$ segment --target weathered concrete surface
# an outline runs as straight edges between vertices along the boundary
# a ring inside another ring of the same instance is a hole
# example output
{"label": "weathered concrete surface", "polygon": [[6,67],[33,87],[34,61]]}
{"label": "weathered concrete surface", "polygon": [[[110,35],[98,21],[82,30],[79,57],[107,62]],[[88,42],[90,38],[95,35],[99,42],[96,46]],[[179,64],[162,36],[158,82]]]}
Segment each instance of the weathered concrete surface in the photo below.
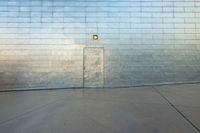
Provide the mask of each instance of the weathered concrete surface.
{"label": "weathered concrete surface", "polygon": [[103,56],[103,48],[85,48],[84,51],[84,63],[83,61],[84,67],[83,65],[84,69],[83,76],[84,74],[83,81],[84,79],[83,84],[84,82],[83,86],[86,87],[104,87],[104,76],[103,71],[104,67]]}
{"label": "weathered concrete surface", "polygon": [[199,112],[194,110],[195,108],[199,109],[200,103],[199,104],[200,99],[199,95],[200,91],[199,85],[184,85],[182,90],[182,86],[148,87],[127,88],[109,89],[86,89],[88,90],[81,89],[71,90],[37,91],[0,93],[0,132],[3,133],[55,133],[198,133],[198,131],[184,118],[174,109],[164,97],[168,98],[170,102],[174,104],[182,113],[186,114],[186,117],[193,122],[199,129]]}
{"label": "weathered concrete surface", "polygon": [[[200,0],[0,0],[0,89],[19,89],[23,88],[27,89],[38,88],[58,88],[83,87],[83,77],[88,75],[83,75],[83,49],[87,47],[104,47],[104,86],[109,87],[118,87],[142,85],[170,83],[183,83],[200,82],[200,17]],[[94,41],[92,37],[94,34],[99,36],[99,40]],[[88,79],[89,86],[95,86]],[[97,78],[93,75],[92,79]],[[89,73],[96,73],[92,71]]]}
{"label": "weathered concrete surface", "polygon": [[192,121],[191,122],[200,128],[200,84],[193,84],[189,85],[185,85],[169,86],[155,87],[158,88],[161,93],[174,105],[188,118]]}

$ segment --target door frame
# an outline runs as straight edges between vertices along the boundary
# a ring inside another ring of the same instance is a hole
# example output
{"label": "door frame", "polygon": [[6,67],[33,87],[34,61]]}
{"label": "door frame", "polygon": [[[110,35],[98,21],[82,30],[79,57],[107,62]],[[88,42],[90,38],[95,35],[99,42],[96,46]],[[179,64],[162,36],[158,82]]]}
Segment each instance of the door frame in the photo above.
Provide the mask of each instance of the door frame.
{"label": "door frame", "polygon": [[105,86],[105,70],[104,72],[105,66],[105,62],[104,58],[105,60],[104,55],[105,57],[104,52],[104,47],[84,47],[83,50],[83,76],[82,74],[83,82],[83,88],[87,88],[89,87],[85,87],[85,77],[84,79],[85,71],[85,57],[84,59],[85,55],[85,50],[89,48],[97,48],[102,49],[102,59],[103,57],[102,61],[103,60],[102,64],[103,62],[102,67],[103,81],[102,87],[95,87],[98,88],[104,88]]}

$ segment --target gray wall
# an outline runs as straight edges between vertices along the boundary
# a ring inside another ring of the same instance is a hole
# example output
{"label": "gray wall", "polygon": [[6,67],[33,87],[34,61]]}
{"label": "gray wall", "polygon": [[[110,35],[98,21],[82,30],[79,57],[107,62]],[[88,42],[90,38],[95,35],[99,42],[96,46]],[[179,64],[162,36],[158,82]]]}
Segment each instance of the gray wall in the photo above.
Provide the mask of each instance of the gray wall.
{"label": "gray wall", "polygon": [[[104,87],[123,86],[129,86],[153,84],[173,83],[182,82],[196,82],[200,81],[200,1],[196,0],[121,0],[0,0],[0,89],[35,88],[83,87],[83,47],[104,47]],[[92,34],[99,34],[99,41],[92,41]]]}

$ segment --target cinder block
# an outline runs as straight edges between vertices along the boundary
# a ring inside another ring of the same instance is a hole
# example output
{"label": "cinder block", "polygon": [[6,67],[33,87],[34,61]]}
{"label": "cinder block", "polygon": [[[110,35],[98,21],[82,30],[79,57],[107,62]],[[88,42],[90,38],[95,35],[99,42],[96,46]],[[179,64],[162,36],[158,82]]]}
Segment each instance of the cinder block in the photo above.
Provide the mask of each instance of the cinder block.
{"label": "cinder block", "polygon": [[[200,48],[199,44],[200,36],[199,2],[187,1],[151,0],[139,1],[128,0],[124,1],[120,0],[116,1],[109,0],[99,1],[93,1],[89,0],[81,1],[71,1],[63,0],[59,1],[37,0],[25,1],[15,0],[7,1],[0,1],[0,84],[1,88],[26,87],[24,88],[39,87],[83,87],[83,47],[104,47],[104,86],[110,87],[117,86],[126,86],[141,85],[171,82],[189,82],[196,81],[195,77],[200,77],[199,72],[199,67]],[[98,35],[99,39],[95,41],[92,39],[92,35]]]}

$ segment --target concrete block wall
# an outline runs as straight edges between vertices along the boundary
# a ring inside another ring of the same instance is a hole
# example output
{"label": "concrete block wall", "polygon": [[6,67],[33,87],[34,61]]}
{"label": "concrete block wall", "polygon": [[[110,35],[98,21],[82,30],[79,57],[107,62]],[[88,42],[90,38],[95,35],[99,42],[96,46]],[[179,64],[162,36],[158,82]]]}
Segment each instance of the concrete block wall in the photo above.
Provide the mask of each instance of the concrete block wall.
{"label": "concrete block wall", "polygon": [[[200,1],[196,0],[125,0],[31,0],[0,0],[0,89],[37,88],[54,88],[83,87],[83,48],[88,47],[104,47],[104,87],[127,86],[188,82],[200,82]],[[92,41],[92,34],[99,34],[99,41]]]}

